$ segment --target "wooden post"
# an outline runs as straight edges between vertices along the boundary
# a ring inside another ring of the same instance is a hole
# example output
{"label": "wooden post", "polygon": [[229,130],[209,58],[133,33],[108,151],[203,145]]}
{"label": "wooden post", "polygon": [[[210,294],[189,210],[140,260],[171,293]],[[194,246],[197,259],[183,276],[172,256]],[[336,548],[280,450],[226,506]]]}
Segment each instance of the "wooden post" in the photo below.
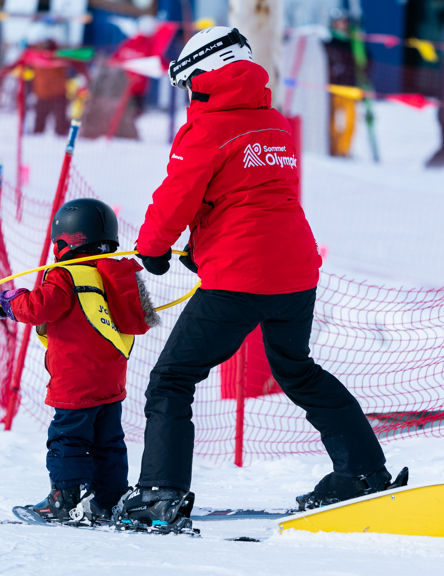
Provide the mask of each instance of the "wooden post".
{"label": "wooden post", "polygon": [[253,60],[265,68],[270,78],[268,85],[273,94],[273,107],[280,109],[281,91],[280,86],[281,78],[282,49],[284,28],[283,23],[283,0],[229,0],[229,20],[230,26],[235,27],[247,38],[252,49]]}

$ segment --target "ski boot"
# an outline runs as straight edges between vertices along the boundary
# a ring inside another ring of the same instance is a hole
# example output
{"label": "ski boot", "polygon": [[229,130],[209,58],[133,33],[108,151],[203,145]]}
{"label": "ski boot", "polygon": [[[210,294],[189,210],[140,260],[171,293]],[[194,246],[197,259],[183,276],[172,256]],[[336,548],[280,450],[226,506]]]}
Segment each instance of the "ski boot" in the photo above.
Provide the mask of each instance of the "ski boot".
{"label": "ski boot", "polygon": [[125,501],[128,497],[134,490],[135,489],[131,486],[130,485],[122,495],[117,503],[112,509],[112,517],[113,517],[117,514],[121,514],[123,511],[124,507],[124,503]]}
{"label": "ski boot", "polygon": [[99,520],[106,520],[104,512],[100,509],[94,501],[94,493],[84,485],[80,485],[64,489],[59,489],[51,482],[51,490],[49,495],[41,502],[35,505],[29,505],[28,507],[48,521],[64,523],[82,523],[92,524]]}
{"label": "ski boot", "polygon": [[393,483],[391,483],[391,475],[384,466],[372,474],[350,477],[334,472],[326,476],[320,481],[312,492],[296,497],[296,501],[299,506],[299,511],[321,507],[366,495],[399,487],[406,486],[408,481],[408,467],[403,468]]}
{"label": "ski boot", "polygon": [[150,533],[167,534],[171,533],[180,534],[187,534],[193,536],[199,534],[199,530],[193,529],[190,517],[194,502],[194,493],[167,487],[148,487],[136,486],[136,489],[123,497],[123,505],[119,510],[119,505],[115,507],[112,524],[119,530],[135,530],[146,531]]}
{"label": "ski boot", "polygon": [[92,525],[101,525],[108,524],[111,520],[111,512],[100,508],[94,499],[95,493],[84,485],[80,485],[80,499],[76,507],[70,510],[69,514],[72,521],[83,524]]}

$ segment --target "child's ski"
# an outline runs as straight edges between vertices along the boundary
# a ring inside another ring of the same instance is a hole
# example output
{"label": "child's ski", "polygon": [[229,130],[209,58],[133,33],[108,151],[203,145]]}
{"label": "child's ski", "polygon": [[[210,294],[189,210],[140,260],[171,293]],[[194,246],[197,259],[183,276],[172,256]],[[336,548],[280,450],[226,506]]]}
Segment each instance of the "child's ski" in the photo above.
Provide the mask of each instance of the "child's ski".
{"label": "child's ski", "polygon": [[108,527],[108,522],[96,522],[93,524],[88,524],[79,522],[65,523],[59,522],[52,520],[47,520],[31,509],[25,506],[16,506],[12,508],[13,514],[18,518],[20,522],[9,521],[5,521],[5,523],[26,523],[26,524],[50,527],[64,526],[69,527],[96,530]]}
{"label": "child's ski", "polygon": [[110,531],[139,533],[163,535],[170,533],[177,535],[185,535],[193,537],[199,537],[200,530],[192,528],[192,522],[188,519],[184,519],[184,524],[180,529],[169,532],[162,530],[162,526],[158,528],[156,526],[152,527],[140,522],[123,521],[117,522],[97,521],[91,524],[73,521],[73,522],[64,523],[53,520],[47,520],[30,508],[21,506],[14,506],[12,511],[19,521],[12,521],[8,520],[0,523],[3,524],[25,524],[49,527],[66,527],[102,531]]}

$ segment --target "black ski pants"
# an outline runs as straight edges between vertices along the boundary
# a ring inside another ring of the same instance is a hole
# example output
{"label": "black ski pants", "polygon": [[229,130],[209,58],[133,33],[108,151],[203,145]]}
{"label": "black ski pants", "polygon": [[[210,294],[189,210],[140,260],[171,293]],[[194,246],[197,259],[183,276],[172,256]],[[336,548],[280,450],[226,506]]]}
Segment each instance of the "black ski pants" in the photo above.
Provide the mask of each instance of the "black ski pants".
{"label": "black ski pants", "polygon": [[333,462],[334,470],[351,476],[370,473],[385,464],[385,457],[377,439],[357,401],[337,379],[319,366],[309,356],[309,344],[316,293],[316,289],[281,295],[258,295],[228,291],[199,289],[191,299],[180,316],[151,374],[147,391],[145,445],[139,484],[143,486],[159,486],[180,488],[187,491],[191,483],[194,436],[191,407],[196,384],[206,378],[212,368],[229,359],[240,347],[246,336],[260,323],[267,357],[274,377],[289,398],[305,410],[308,421],[320,432],[322,441]]}

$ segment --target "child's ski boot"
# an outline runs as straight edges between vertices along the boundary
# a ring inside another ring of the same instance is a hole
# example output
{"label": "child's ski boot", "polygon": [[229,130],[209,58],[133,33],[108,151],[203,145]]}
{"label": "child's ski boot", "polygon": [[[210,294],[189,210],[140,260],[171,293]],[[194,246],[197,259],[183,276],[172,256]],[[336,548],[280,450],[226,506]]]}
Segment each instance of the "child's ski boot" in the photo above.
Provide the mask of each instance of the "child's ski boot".
{"label": "child's ski boot", "polygon": [[29,508],[36,512],[48,521],[73,524],[77,523],[92,524],[96,522],[103,522],[109,520],[106,516],[106,512],[102,511],[97,505],[94,500],[94,492],[90,490],[84,485],[75,486],[65,489],[60,489],[56,488],[55,484],[51,483],[51,490],[49,495],[41,502],[35,505],[30,505]]}

